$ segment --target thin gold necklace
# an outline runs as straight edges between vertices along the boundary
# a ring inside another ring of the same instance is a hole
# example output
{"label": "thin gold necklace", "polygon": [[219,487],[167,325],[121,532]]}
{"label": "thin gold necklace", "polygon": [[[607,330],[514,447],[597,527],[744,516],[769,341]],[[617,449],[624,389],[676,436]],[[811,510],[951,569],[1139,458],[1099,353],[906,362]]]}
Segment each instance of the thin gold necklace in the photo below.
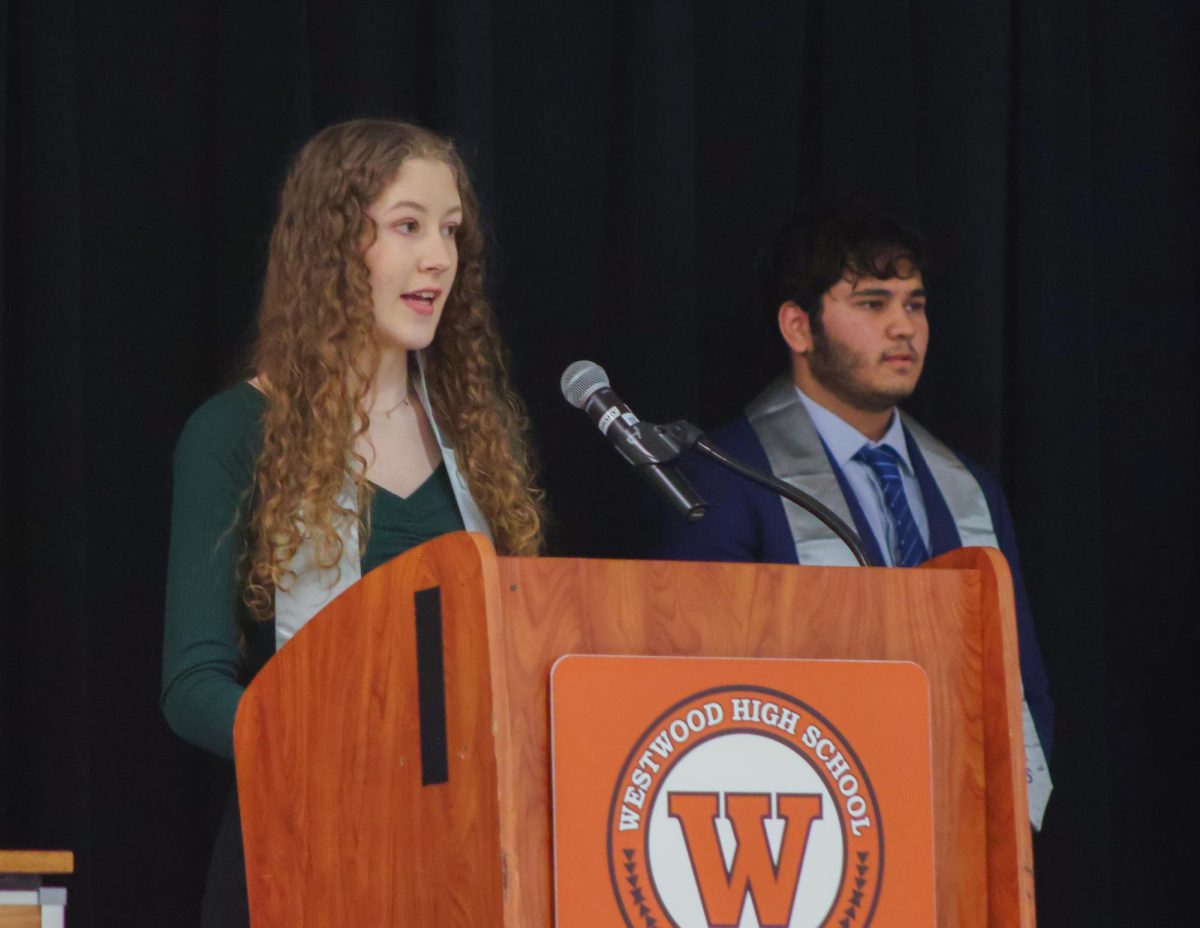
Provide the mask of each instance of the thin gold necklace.
{"label": "thin gold necklace", "polygon": [[411,405],[410,402],[411,393],[406,393],[406,395],[397,403],[383,413],[385,418],[389,418],[402,406],[407,406]]}

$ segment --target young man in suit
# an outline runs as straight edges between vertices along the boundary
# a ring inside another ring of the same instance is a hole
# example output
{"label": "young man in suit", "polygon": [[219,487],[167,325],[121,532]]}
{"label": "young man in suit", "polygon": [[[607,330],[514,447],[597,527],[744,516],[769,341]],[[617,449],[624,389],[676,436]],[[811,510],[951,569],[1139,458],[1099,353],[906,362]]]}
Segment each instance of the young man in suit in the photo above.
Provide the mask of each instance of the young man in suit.
{"label": "young man in suit", "polygon": [[[1017,606],[1021,672],[1026,700],[1041,748],[1049,756],[1053,737],[1053,711],[1018,559],[1011,517],[999,485],[897,408],[915,389],[924,363],[929,336],[921,240],[888,218],[852,204],[831,204],[792,223],[777,237],[764,264],[763,296],[790,354],[790,372],[772,383],[746,407],[745,415],[711,434],[715,443],[737,459],[791,483],[822,501],[857,530],[876,564],[913,567],[928,558],[962,546],[994,546],[1005,554],[1012,570]],[[770,562],[827,565],[856,563],[844,544],[806,512],[709,461],[692,454],[680,467],[710,505],[707,516],[697,524],[665,519],[654,555],[672,559]]]}

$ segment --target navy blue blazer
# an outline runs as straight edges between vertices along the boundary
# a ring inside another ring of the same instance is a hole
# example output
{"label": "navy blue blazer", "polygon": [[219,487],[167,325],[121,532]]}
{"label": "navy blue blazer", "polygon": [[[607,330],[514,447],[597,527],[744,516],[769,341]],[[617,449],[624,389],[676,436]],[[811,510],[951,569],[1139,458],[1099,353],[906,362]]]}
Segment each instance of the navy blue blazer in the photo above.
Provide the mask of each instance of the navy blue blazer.
{"label": "navy blue blazer", "polygon": [[[651,557],[671,560],[797,563],[797,554],[780,497],[730,472],[718,464],[693,452],[680,462],[680,468],[708,504],[707,516],[698,522],[689,524],[673,513],[658,519]],[[1026,697],[1047,761],[1051,754],[1054,730],[1054,712],[1020,566],[1011,515],[999,484],[971,462],[958,456],[983,489],[1000,549],[1008,561],[1013,579],[1016,606],[1021,677]],[[959,533],[946,503],[911,435],[906,431],[908,450],[928,514],[932,557],[962,546]],[[742,417],[709,435],[716,445],[744,464],[766,473],[772,472],[765,451],[747,419]],[[840,468],[829,459],[864,546],[876,563],[883,563],[879,544]]]}

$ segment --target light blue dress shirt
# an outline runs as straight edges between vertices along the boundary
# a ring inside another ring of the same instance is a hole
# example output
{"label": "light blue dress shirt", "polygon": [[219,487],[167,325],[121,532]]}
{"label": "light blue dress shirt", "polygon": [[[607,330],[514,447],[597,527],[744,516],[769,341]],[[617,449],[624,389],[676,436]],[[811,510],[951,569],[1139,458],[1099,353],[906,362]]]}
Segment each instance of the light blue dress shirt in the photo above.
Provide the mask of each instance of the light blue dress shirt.
{"label": "light blue dress shirt", "polygon": [[864,443],[876,447],[888,445],[897,453],[906,497],[924,544],[929,548],[929,528],[927,512],[911,461],[900,417],[893,411],[889,428],[880,441],[872,441],[832,412],[817,403],[797,387],[797,394],[805,406],[821,438],[852,489],[871,529],[878,541],[887,566],[894,566],[897,543],[897,532],[885,502],[881,484],[869,465],[853,459]]}

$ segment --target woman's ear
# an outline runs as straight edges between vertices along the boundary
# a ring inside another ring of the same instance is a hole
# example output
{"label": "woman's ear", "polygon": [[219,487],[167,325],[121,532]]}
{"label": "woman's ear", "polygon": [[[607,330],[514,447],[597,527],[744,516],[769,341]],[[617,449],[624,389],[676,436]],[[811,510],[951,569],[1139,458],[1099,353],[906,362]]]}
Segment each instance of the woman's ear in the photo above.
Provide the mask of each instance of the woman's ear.
{"label": "woman's ear", "polygon": [[808,313],[793,301],[787,301],[780,305],[778,312],[778,326],[783,339],[794,354],[805,355],[812,349],[812,333]]}

